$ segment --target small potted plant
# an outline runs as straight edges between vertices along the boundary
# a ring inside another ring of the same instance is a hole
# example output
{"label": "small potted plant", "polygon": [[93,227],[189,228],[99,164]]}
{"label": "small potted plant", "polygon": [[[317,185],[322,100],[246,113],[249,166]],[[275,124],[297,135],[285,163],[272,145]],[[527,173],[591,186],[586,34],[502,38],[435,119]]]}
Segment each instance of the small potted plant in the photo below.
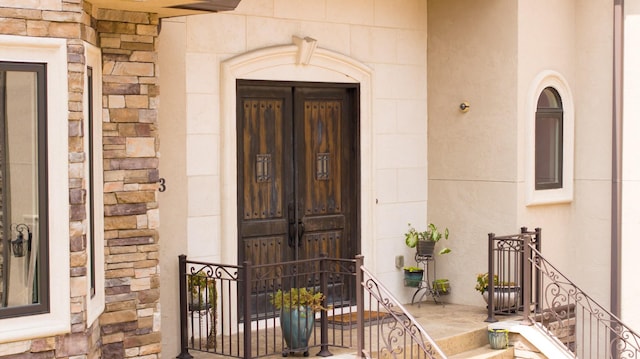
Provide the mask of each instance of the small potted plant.
{"label": "small potted plant", "polygon": [[[493,298],[494,308],[498,310],[517,310],[520,288],[515,282],[501,281],[496,273],[493,275],[494,289],[494,296]],[[488,291],[489,283],[489,273],[483,273],[477,274],[475,289],[481,293],[487,305],[489,301],[489,295]]]}
{"label": "small potted plant", "polygon": [[423,277],[424,269],[416,266],[406,266],[403,268],[404,272],[404,282],[405,286],[410,287],[419,287]]}
{"label": "small potted plant", "polygon": [[[207,344],[208,348],[217,349],[217,343],[216,339],[217,333],[217,291],[215,278],[210,277],[203,271],[188,275],[188,284],[189,296],[188,311],[190,312],[189,319],[193,322],[197,321],[199,330],[199,335],[206,333],[206,326],[209,325],[209,331],[207,334]],[[203,319],[203,315],[208,314],[211,318],[208,320]],[[194,325],[189,325],[190,330]]]}
{"label": "small potted plant", "polygon": [[[425,231],[419,231],[408,222],[409,229],[404,233],[405,244],[410,248],[416,248],[417,259],[425,259],[433,256],[435,245],[442,239],[448,240],[449,234],[448,227],[442,233],[435,224],[430,223]],[[404,268],[405,286],[412,287],[419,287],[423,277],[424,270],[420,267],[410,266]],[[439,254],[446,254],[451,252],[451,248],[445,247],[439,251]],[[448,288],[448,279],[438,279],[438,281],[446,281],[446,287]],[[440,286],[443,288],[443,294],[448,294],[448,290],[445,292],[444,286]],[[432,288],[437,291],[435,281]]]}
{"label": "small potted plant", "polygon": [[451,293],[450,283],[448,279],[435,279],[432,284],[432,287],[434,291],[438,293],[438,295],[447,295]]}
{"label": "small potted plant", "polygon": [[[432,223],[429,224],[427,230],[423,231],[418,231],[409,223],[409,228],[405,234],[405,244],[410,248],[416,248],[417,252],[419,256],[433,256],[435,245],[443,238],[448,241],[449,233],[448,228],[445,228],[444,232],[442,232]],[[452,250],[446,247],[440,250],[439,254],[446,254]]]}
{"label": "small potted plant", "polygon": [[325,297],[323,293],[305,288],[292,288],[287,291],[279,290],[271,296],[271,302],[277,310],[281,310],[280,317],[281,326],[287,347],[283,352],[283,356],[287,356],[291,352],[296,352],[303,351],[305,356],[308,356],[308,342],[313,330],[315,319],[315,313],[324,309],[323,304]]}

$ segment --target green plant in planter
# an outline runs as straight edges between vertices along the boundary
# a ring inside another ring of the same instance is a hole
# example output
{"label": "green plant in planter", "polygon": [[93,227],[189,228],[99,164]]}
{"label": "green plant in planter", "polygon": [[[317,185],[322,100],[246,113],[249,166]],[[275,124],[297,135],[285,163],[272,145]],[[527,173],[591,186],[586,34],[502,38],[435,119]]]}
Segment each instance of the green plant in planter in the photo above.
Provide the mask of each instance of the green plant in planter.
{"label": "green plant in planter", "polygon": [[217,344],[216,338],[217,334],[217,290],[215,278],[208,277],[205,272],[201,271],[194,274],[189,274],[187,282],[190,296],[189,300],[189,311],[201,311],[206,310],[209,312],[211,325],[207,338],[207,346],[216,350]]}
{"label": "green plant in planter", "polygon": [[[405,240],[405,244],[410,248],[415,248],[418,244],[419,241],[428,241],[436,243],[443,239],[448,240],[449,234],[448,228],[445,228],[444,232],[441,232],[435,224],[431,223],[428,225],[428,229],[424,231],[419,231],[416,229],[409,223],[408,225],[409,229],[404,233]],[[443,254],[450,253],[451,249],[447,247],[440,250],[439,254]]]}
{"label": "green plant in planter", "polygon": [[440,295],[446,295],[450,293],[450,284],[448,279],[435,279],[432,284],[433,288],[434,292],[435,291]]}
{"label": "green plant in planter", "polygon": [[[477,274],[476,278],[476,282],[475,289],[483,294],[488,290],[489,282],[489,273],[483,273]],[[494,285],[497,287],[512,287],[516,286],[516,282],[500,281],[497,274],[494,274]]]}
{"label": "green plant in planter", "polygon": [[402,268],[404,269],[403,270],[407,272],[413,273],[418,272],[422,272],[424,271],[423,268],[422,268],[415,266],[406,266]]}
{"label": "green plant in planter", "polygon": [[283,352],[283,356],[287,356],[290,351],[304,351],[304,355],[308,357],[308,342],[313,330],[315,319],[314,313],[326,309],[323,305],[325,297],[322,292],[310,290],[306,288],[293,288],[288,291],[279,290],[271,296],[271,302],[277,310],[281,310],[280,321],[282,331],[287,347]]}
{"label": "green plant in planter", "polygon": [[271,296],[271,303],[278,310],[302,307],[307,307],[311,308],[313,312],[317,312],[321,310],[327,310],[321,305],[325,297],[323,293],[319,291],[313,291],[306,288],[293,288],[288,291],[279,290]]}
{"label": "green plant in planter", "polygon": [[215,284],[215,279],[209,277],[203,272],[198,272],[194,274],[188,275],[188,287],[190,294],[190,310],[205,310],[209,306],[213,308],[216,304],[217,300],[217,290]]}
{"label": "green plant in planter", "polygon": [[[487,273],[481,273],[476,276],[476,281],[475,290],[479,291],[481,295],[482,294],[488,290],[489,282],[489,274]],[[494,274],[494,283],[498,283],[498,278],[497,274]]]}
{"label": "green plant in planter", "polygon": [[423,277],[424,269],[416,266],[406,266],[403,268],[404,272],[404,285],[408,287],[419,287]]}
{"label": "green plant in planter", "polygon": [[[494,274],[493,278],[495,289],[493,296],[493,304],[495,309],[503,311],[505,310],[512,311],[518,310],[517,309],[520,293],[520,287],[514,282],[500,280],[497,274]],[[489,283],[489,277],[488,273],[481,273],[476,276],[476,284],[475,289],[481,293],[488,305],[490,300],[488,291]]]}

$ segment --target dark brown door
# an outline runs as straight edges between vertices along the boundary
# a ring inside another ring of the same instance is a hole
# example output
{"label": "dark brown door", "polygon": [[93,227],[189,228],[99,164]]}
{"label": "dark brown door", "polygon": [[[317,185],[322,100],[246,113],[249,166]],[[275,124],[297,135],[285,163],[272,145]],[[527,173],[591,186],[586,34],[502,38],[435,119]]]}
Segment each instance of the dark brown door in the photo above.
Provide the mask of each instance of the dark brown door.
{"label": "dark brown door", "polygon": [[279,83],[254,81],[239,81],[237,86],[238,210],[239,258],[257,264],[264,264],[317,257],[323,253],[335,258],[353,258],[359,249],[358,211],[359,201],[358,122],[357,105],[358,87],[337,84]]}

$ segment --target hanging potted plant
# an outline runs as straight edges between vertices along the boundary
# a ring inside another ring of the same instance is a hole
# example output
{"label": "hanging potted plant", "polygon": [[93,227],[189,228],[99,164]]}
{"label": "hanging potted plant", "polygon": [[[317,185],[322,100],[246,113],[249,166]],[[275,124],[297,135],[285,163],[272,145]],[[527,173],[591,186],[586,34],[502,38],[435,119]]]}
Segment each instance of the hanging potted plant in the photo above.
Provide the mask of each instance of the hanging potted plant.
{"label": "hanging potted plant", "polygon": [[308,356],[308,342],[313,330],[315,319],[315,313],[321,310],[325,310],[323,303],[325,297],[323,293],[305,288],[293,288],[288,291],[279,290],[271,296],[271,302],[277,310],[281,310],[280,317],[280,324],[287,347],[283,352],[283,356],[287,356],[290,352],[304,352],[304,356]]}

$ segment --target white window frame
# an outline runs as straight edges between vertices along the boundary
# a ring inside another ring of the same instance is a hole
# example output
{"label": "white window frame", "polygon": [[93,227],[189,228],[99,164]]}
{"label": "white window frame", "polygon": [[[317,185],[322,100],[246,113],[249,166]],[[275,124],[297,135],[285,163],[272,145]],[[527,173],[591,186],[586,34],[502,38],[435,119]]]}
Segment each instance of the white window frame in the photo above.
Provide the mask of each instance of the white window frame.
{"label": "white window frame", "polygon": [[[85,52],[86,66],[93,69],[93,133],[89,134],[89,126],[83,126],[84,134],[84,149],[93,156],[93,176],[92,193],[88,193],[86,201],[87,211],[87,282],[87,325],[91,326],[104,310],[105,306],[105,275],[104,252],[104,213],[103,190],[102,121],[102,62],[100,49],[88,43],[85,43]],[[83,109],[85,122],[89,120],[88,91],[88,81],[84,81],[84,105]],[[95,295],[91,296],[91,287],[90,274],[92,264],[95,271]],[[95,263],[91,263],[90,248],[92,241],[95,246]],[[94,216],[91,218],[89,209],[90,201],[88,196],[92,196],[94,205],[93,212]],[[85,169],[85,178],[89,179],[89,158],[87,155]],[[89,152],[89,136],[93,136],[93,148]],[[91,221],[93,221],[93,242],[90,238]]]}
{"label": "white window frame", "polygon": [[[526,206],[573,202],[574,182],[574,100],[567,81],[560,73],[550,70],[545,70],[538,74],[534,79],[527,95],[525,108],[526,116],[526,124],[525,139],[526,147],[525,176]],[[562,188],[535,190],[535,126],[538,98],[546,87],[554,88],[561,97],[563,109],[562,170]]]}
{"label": "white window frame", "polygon": [[68,94],[67,61],[67,43],[66,39],[35,38],[7,35],[0,35],[0,61],[16,62],[47,63],[47,110],[48,196],[48,213],[49,269],[48,276],[50,291],[49,295],[50,311],[44,314],[30,315],[13,318],[0,319],[0,343],[38,337],[61,334],[70,332],[70,270],[69,229],[68,142]]}

